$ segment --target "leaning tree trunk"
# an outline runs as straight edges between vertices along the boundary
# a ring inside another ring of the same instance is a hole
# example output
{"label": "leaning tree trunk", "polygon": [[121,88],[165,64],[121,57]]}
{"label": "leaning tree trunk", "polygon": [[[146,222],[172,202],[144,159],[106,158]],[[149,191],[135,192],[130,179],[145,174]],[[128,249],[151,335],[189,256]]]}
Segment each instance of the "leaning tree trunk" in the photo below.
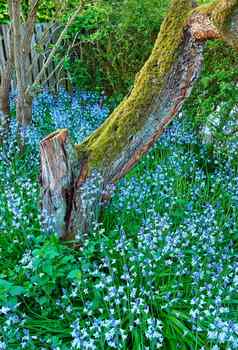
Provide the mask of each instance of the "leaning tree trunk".
{"label": "leaning tree trunk", "polygon": [[[42,140],[41,146],[42,215],[45,223],[49,220],[53,223],[54,229],[61,238],[67,239],[89,230],[91,223],[95,219],[100,199],[105,188],[108,184],[113,183],[125,175],[151,147],[182,107],[200,73],[203,57],[203,47],[206,40],[222,37],[229,43],[236,47],[238,36],[238,5],[237,0],[219,0],[209,6],[204,6],[193,9],[191,0],[174,0],[163,24],[151,55],[138,75],[129,97],[124,99],[105,122],[90,136],[80,145],[72,145],[67,129],[57,131]],[[95,187],[95,182],[97,187],[96,191],[90,189]]]}

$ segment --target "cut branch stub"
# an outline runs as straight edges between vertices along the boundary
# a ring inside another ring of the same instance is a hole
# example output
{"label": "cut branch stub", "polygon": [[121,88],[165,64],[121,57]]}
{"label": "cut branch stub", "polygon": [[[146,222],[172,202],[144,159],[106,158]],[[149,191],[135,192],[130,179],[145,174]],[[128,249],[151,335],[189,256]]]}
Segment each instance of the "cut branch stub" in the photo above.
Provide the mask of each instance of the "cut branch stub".
{"label": "cut branch stub", "polygon": [[41,152],[41,181],[43,190],[42,203],[42,212],[43,220],[48,230],[50,222],[52,230],[56,231],[59,236],[63,238],[68,230],[67,229],[68,224],[72,211],[74,192],[75,180],[79,174],[77,156],[74,146],[70,143],[69,138],[68,131],[64,129],[51,134],[41,142],[40,146]]}
{"label": "cut branch stub", "polygon": [[208,14],[200,13],[194,13],[191,17],[189,21],[189,25],[191,29],[192,34],[195,39],[201,41],[205,41],[209,39],[221,39],[221,34],[220,34],[215,26],[207,15]]}

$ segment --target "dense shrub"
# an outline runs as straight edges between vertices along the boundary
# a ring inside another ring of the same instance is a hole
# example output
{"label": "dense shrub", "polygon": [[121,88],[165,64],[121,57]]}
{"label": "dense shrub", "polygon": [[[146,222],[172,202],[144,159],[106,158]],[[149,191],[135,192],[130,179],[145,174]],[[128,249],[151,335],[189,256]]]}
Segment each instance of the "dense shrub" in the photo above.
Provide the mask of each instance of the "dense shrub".
{"label": "dense shrub", "polygon": [[[141,67],[150,53],[157,35],[168,4],[170,0],[98,0],[94,1],[88,0],[85,2],[84,9],[75,21],[73,26],[70,29],[66,38],[66,46],[71,44],[76,34],[76,39],[74,48],[71,52],[71,60],[65,60],[64,68],[68,71],[70,81],[78,87],[85,89],[97,90],[104,90],[108,96],[114,93],[121,94],[125,94],[129,89],[134,79],[136,73]],[[43,22],[50,21],[54,17],[58,2],[54,0],[47,1],[42,0],[38,14],[38,21]],[[0,0],[0,22],[5,22],[8,20],[6,0]],[[59,20],[66,20],[71,13],[70,9],[79,4],[79,0],[65,0],[67,10],[65,16]],[[23,8],[27,11],[27,1],[23,4]],[[65,55],[65,49],[61,52]]]}
{"label": "dense shrub", "polygon": [[125,94],[129,89],[134,79],[136,73],[141,67],[150,53],[157,35],[166,9],[169,2],[168,0],[135,0],[113,1],[98,0],[92,4],[88,3],[85,8],[81,16],[76,20],[69,33],[68,39],[71,43],[76,34],[77,36],[77,46],[73,51],[71,63],[66,65],[70,76],[73,83],[82,88],[95,89],[95,87],[106,92],[106,94],[119,93]]}
{"label": "dense shrub", "polygon": [[[41,0],[40,3],[38,14],[38,21],[41,22],[46,22],[51,21],[54,16],[56,10],[59,5],[59,3],[62,4],[61,0],[60,2],[56,0]],[[3,23],[7,23],[9,20],[8,11],[7,0],[0,0],[0,24]],[[67,8],[72,8],[72,6],[76,6],[79,2],[79,0],[64,0],[64,6]],[[28,1],[26,0],[22,0],[22,7],[24,12],[27,13],[28,7]]]}
{"label": "dense shrub", "polygon": [[202,74],[195,87],[190,98],[185,105],[185,110],[189,114],[195,116],[194,121],[194,126],[206,142],[210,143],[211,151],[217,142],[224,142],[224,138],[237,137],[237,107],[238,81],[238,57],[237,52],[225,44],[221,41],[214,41],[207,44],[204,57],[204,64]]}
{"label": "dense shrub", "polygon": [[0,0],[0,23],[5,23],[8,19],[8,13],[7,4],[5,0]]}

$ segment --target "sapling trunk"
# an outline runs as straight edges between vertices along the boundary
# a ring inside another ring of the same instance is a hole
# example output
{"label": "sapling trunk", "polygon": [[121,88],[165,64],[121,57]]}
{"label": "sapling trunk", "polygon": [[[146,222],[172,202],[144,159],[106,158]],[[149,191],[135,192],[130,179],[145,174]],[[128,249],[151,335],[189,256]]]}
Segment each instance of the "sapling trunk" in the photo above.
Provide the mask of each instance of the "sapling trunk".
{"label": "sapling trunk", "polygon": [[22,94],[18,94],[17,98],[16,109],[17,120],[21,127],[22,125],[23,129],[24,127],[28,127],[32,122],[32,104],[33,100],[31,96],[24,93]]}
{"label": "sapling trunk", "polygon": [[0,93],[0,143],[3,143],[6,138],[7,138],[9,129],[10,121],[10,110],[9,99],[11,84],[11,69],[7,64],[1,78]]}

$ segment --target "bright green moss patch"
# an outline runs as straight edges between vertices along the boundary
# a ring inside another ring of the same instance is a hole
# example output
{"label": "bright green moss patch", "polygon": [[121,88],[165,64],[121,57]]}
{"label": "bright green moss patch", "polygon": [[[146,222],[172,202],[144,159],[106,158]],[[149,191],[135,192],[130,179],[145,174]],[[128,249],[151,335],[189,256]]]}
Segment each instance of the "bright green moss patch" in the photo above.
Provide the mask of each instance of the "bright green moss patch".
{"label": "bright green moss patch", "polygon": [[133,136],[137,133],[144,124],[147,118],[150,107],[155,96],[158,96],[162,89],[166,80],[165,78],[177,58],[178,50],[182,42],[184,25],[192,9],[190,0],[174,0],[169,10],[167,17],[162,25],[161,30],[150,57],[138,75],[131,93],[129,97],[124,99],[122,102],[100,128],[95,131],[82,145],[78,145],[77,148],[79,155],[83,150],[87,149],[89,160],[89,167],[92,168],[96,166],[100,168],[113,162],[130,141]]}

